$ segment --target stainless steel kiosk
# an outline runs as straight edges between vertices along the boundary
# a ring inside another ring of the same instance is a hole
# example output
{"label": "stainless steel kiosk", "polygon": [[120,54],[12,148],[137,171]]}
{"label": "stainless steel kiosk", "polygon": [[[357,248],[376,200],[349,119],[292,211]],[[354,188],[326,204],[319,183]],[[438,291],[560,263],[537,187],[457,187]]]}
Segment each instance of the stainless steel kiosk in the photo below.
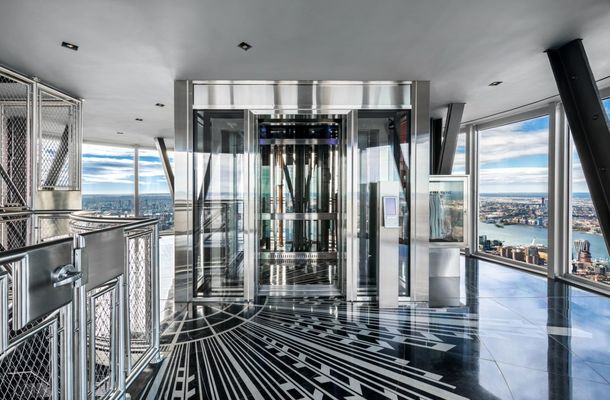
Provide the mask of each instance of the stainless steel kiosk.
{"label": "stainless steel kiosk", "polygon": [[349,301],[377,299],[378,294],[374,236],[369,195],[372,183],[389,182],[396,186],[397,260],[389,266],[399,284],[397,295],[401,300],[428,301],[428,264],[429,237],[428,210],[429,142],[429,82],[245,81],[175,81],[175,155],[176,301],[251,300],[260,295],[287,296],[336,295]]}

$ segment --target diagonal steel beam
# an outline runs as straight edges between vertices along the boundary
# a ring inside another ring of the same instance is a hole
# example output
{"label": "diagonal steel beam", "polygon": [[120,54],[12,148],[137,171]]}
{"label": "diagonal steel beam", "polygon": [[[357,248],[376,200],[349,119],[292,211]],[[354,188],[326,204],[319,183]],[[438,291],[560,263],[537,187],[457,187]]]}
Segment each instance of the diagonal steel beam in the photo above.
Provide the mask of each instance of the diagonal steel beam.
{"label": "diagonal steel beam", "polygon": [[430,168],[431,174],[436,174],[437,168],[440,162],[442,146],[443,129],[442,122],[442,118],[435,119],[431,119],[430,142]]}
{"label": "diagonal steel beam", "polygon": [[154,137],[155,143],[163,168],[166,179],[172,198],[174,197],[174,173],[171,166],[168,155],[167,148],[165,143],[164,138],[158,137]]}
{"label": "diagonal steel beam", "polygon": [[581,40],[577,39],[557,48],[546,50],[572,134],[575,147],[578,153],[583,170],[606,244],[610,249],[610,159],[607,154],[610,147],[610,127],[584,47]]}
{"label": "diagonal steel beam", "polygon": [[448,106],[445,128],[443,132],[440,152],[435,171],[435,174],[440,175],[450,175],[452,171],[457,145],[457,141],[463,113],[465,105],[464,103],[451,103]]}

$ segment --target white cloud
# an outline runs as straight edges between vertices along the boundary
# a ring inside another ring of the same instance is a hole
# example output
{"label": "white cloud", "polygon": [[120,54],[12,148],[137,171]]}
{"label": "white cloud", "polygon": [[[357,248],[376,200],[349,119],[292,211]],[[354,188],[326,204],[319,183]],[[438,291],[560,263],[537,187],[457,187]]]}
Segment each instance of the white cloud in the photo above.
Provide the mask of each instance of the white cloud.
{"label": "white cloud", "polygon": [[479,183],[480,181],[480,192],[484,193],[491,192],[543,192],[547,191],[548,175],[548,169],[545,167],[517,167],[513,168],[498,168],[484,169],[480,170]]}
{"label": "white cloud", "polygon": [[509,125],[482,131],[479,137],[479,159],[482,164],[494,161],[501,161],[515,159],[526,156],[539,155],[548,155],[548,129],[524,132],[520,124]]}

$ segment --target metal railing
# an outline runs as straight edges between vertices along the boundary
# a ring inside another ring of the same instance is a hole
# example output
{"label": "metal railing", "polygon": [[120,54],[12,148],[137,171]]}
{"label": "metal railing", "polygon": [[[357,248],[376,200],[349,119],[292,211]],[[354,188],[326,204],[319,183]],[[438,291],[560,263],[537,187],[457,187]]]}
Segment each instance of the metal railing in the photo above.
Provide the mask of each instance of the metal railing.
{"label": "metal railing", "polygon": [[[40,216],[45,223],[52,224],[51,235],[38,232],[28,235],[31,241],[0,253],[0,397],[11,399],[114,399],[124,397],[125,390],[149,363],[159,359],[158,223],[156,219],[107,219],[79,212],[72,214],[48,214]],[[41,227],[40,220],[34,224]]]}

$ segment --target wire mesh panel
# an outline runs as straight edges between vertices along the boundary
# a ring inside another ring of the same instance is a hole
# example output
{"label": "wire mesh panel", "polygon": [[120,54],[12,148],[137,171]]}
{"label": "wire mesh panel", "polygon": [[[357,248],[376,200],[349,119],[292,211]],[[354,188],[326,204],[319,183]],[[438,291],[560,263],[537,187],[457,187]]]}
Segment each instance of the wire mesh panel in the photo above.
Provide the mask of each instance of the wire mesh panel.
{"label": "wire mesh panel", "polygon": [[79,128],[80,124],[79,117],[79,104],[54,95],[43,90],[39,90],[39,98],[38,176],[38,185],[40,190],[78,190],[80,169],[79,154]]}
{"label": "wire mesh panel", "polygon": [[58,319],[55,317],[48,322],[31,331],[13,344],[4,354],[0,355],[0,398],[5,399],[58,399],[61,391],[59,383],[60,342],[58,338]]}
{"label": "wire mesh panel", "polygon": [[32,104],[31,97],[31,86],[8,75],[0,72],[0,209],[29,206],[31,197],[30,170],[30,125]]}
{"label": "wire mesh panel", "polygon": [[0,252],[24,247],[31,244],[31,216],[27,215],[26,216],[20,215],[10,216],[12,215],[4,215],[0,217]]}
{"label": "wire mesh panel", "polygon": [[134,368],[142,357],[152,347],[152,328],[153,320],[152,315],[153,295],[152,280],[152,230],[148,230],[133,237],[128,238],[128,301],[129,315],[128,313],[130,366]]}
{"label": "wire mesh panel", "polygon": [[93,290],[89,296],[87,340],[88,350],[88,394],[90,399],[102,399],[111,396],[117,389],[117,381],[119,370],[118,365],[117,348],[119,331],[118,327],[117,304],[119,285],[115,283],[111,286]]}
{"label": "wire mesh panel", "polygon": [[70,225],[70,219],[69,214],[51,214],[47,215],[36,215],[36,242],[39,243],[47,241],[71,236],[72,233]]}

